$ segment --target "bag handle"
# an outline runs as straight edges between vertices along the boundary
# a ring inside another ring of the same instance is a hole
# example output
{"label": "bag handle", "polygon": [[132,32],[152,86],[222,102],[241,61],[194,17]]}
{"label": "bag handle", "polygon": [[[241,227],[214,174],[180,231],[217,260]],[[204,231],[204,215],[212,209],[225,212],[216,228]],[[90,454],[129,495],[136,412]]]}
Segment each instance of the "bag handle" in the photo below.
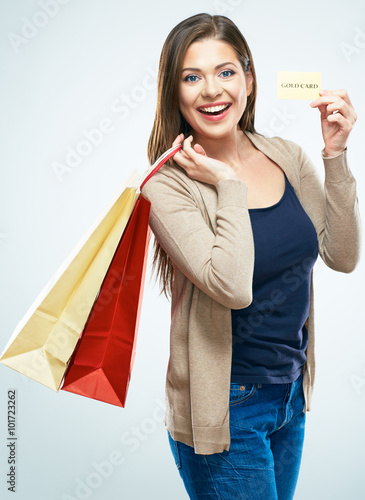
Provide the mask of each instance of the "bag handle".
{"label": "bag handle", "polygon": [[147,170],[145,174],[142,182],[139,189],[141,190],[143,186],[152,175],[159,170],[164,163],[170,158],[174,155],[182,148],[182,144],[177,144],[179,145],[174,146],[169,149],[159,157],[153,165],[148,169]]}

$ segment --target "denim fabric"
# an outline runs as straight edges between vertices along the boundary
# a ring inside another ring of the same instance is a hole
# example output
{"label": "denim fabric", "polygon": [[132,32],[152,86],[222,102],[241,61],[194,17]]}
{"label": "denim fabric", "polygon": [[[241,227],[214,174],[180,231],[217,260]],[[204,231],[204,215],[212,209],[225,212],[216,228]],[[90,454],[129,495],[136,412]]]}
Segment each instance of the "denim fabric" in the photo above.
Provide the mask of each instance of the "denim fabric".
{"label": "denim fabric", "polygon": [[303,379],[303,371],[295,382],[280,384],[270,384],[248,383],[244,386],[231,382],[230,399],[230,426],[231,442],[229,451],[207,455],[195,454],[194,448],[178,441],[173,440],[168,430],[168,438],[175,462],[190,499],[243,500],[293,500],[299,472],[304,439],[306,415],[303,411],[305,403],[302,385]]}

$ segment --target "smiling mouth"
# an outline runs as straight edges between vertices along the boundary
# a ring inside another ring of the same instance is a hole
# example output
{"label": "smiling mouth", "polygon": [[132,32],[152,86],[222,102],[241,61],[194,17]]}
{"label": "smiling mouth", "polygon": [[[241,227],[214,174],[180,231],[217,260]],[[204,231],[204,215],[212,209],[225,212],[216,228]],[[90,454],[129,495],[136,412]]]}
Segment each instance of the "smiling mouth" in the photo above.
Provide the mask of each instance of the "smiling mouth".
{"label": "smiling mouth", "polygon": [[232,104],[226,104],[228,105],[223,105],[207,108],[202,107],[198,108],[198,111],[203,114],[208,115],[217,115],[221,114],[227,110],[231,105]]}

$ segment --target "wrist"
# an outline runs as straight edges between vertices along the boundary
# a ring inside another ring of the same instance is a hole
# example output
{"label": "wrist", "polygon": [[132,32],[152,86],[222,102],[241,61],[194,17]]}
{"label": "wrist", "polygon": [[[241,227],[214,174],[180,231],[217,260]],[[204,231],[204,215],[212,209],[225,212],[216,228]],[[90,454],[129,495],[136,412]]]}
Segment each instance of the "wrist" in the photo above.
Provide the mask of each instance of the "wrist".
{"label": "wrist", "polygon": [[238,180],[238,177],[236,175],[232,175],[228,173],[221,173],[217,179],[216,184],[222,180]]}
{"label": "wrist", "polygon": [[334,158],[341,155],[347,148],[347,146],[340,151],[328,151],[324,148],[323,147],[323,152],[322,156],[326,158]]}

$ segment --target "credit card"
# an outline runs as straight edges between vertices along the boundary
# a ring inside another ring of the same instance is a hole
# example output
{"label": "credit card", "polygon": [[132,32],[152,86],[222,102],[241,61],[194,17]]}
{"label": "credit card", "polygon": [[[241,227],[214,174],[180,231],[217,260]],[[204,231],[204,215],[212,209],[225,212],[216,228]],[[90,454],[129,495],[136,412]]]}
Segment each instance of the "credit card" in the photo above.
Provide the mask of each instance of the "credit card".
{"label": "credit card", "polygon": [[277,99],[304,99],[313,100],[319,97],[319,90],[321,90],[321,72],[293,72],[277,71]]}

